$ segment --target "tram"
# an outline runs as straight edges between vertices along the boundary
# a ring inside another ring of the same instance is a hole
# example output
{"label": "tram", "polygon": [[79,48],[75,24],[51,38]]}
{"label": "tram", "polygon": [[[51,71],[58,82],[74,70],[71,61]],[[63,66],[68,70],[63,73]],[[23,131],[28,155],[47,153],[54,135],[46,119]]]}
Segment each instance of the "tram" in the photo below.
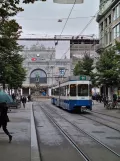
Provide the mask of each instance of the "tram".
{"label": "tram", "polygon": [[51,103],[64,109],[69,110],[67,111],[72,111],[77,110],[81,112],[83,110],[92,110],[92,84],[89,76],[70,76],[70,77],[61,82],[59,82],[59,84],[52,87],[51,96]]}

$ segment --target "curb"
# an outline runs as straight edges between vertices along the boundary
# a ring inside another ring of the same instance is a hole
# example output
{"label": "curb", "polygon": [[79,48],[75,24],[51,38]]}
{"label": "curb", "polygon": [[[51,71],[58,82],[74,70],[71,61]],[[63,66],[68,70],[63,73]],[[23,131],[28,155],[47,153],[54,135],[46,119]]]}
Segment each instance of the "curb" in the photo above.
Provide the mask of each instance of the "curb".
{"label": "curb", "polygon": [[33,111],[33,105],[32,103],[31,112],[31,161],[40,161],[40,157],[38,145],[37,136],[36,132],[35,123]]}

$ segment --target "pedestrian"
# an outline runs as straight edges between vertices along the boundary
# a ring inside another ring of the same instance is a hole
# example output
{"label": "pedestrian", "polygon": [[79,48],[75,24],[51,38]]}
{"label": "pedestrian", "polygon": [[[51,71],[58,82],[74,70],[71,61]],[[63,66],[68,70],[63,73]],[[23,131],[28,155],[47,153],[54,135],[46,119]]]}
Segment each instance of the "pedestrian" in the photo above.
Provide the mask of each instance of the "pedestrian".
{"label": "pedestrian", "polygon": [[7,129],[7,123],[9,122],[9,118],[7,114],[8,108],[6,102],[4,102],[0,104],[0,129],[2,126],[2,128],[6,135],[8,135],[9,139],[9,143],[11,143],[12,139],[12,135],[10,135],[9,131]]}
{"label": "pedestrian", "polygon": [[31,100],[31,95],[28,95],[28,102],[32,101]]}
{"label": "pedestrian", "polygon": [[21,100],[23,104],[24,109],[25,107],[25,105],[27,100],[25,96],[23,96]]}
{"label": "pedestrian", "polygon": [[12,97],[13,101],[15,101],[16,97],[14,93],[13,92]]}
{"label": "pedestrian", "polygon": [[104,107],[106,107],[108,104],[108,97],[104,95],[103,98]]}
{"label": "pedestrian", "polygon": [[114,93],[113,96],[113,108],[117,107],[117,94]]}
{"label": "pedestrian", "polygon": [[115,94],[113,94],[113,102],[115,103],[117,100],[117,95]]}

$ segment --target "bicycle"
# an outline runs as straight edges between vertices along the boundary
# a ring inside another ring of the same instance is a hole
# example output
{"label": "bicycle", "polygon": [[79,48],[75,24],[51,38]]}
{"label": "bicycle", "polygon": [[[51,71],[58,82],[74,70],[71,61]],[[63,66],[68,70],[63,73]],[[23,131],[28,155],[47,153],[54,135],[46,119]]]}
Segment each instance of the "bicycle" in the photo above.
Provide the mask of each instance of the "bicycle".
{"label": "bicycle", "polygon": [[106,106],[107,109],[111,109],[118,108],[118,102],[116,101],[109,101]]}

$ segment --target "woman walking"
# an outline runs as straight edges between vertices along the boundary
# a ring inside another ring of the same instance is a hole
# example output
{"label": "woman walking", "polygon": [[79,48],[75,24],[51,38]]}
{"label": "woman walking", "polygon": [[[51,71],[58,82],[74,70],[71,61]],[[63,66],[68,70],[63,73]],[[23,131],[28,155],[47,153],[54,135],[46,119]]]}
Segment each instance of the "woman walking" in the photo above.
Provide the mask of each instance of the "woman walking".
{"label": "woman walking", "polygon": [[8,135],[9,139],[9,143],[11,143],[12,139],[12,135],[10,135],[9,131],[7,129],[7,124],[9,121],[8,115],[7,114],[8,108],[6,103],[4,102],[2,103],[0,103],[0,129],[2,126],[2,128],[6,135]]}

